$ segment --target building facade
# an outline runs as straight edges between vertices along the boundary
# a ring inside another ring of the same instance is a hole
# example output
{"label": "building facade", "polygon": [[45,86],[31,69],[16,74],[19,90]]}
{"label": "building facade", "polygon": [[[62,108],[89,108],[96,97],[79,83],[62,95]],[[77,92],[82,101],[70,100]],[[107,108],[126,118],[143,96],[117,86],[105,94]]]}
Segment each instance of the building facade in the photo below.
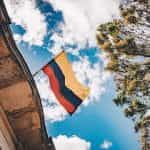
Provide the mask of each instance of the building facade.
{"label": "building facade", "polygon": [[52,139],[48,137],[45,126],[44,119],[43,111],[39,94],[34,81],[31,73],[24,59],[20,53],[17,47],[13,38],[12,33],[9,26],[11,22],[8,15],[4,4],[2,0],[0,2],[0,150],[56,150],[53,144]]}

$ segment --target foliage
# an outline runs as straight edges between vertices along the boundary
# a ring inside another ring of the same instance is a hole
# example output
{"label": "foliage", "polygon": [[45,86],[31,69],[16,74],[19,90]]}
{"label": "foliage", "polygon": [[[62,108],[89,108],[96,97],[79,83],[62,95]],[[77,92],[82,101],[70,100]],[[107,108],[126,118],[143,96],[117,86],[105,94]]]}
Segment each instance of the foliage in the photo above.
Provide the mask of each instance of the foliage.
{"label": "foliage", "polygon": [[[136,2],[132,0],[125,1],[120,7],[120,11],[122,18],[117,20],[114,20],[105,24],[100,25],[97,29],[97,43],[102,50],[107,54],[108,58],[108,63],[106,69],[114,73],[115,74],[115,78],[118,94],[113,100],[116,105],[124,108],[124,112],[125,116],[131,118],[135,123],[135,130],[140,131],[141,135],[141,142],[143,150],[148,150],[150,147],[150,116],[145,117],[146,112],[150,109],[150,82],[149,77],[147,77],[150,73],[150,38],[148,32],[147,34],[150,24],[149,20],[149,15],[150,5],[149,0],[136,0]],[[141,61],[137,63],[133,61],[137,56],[142,57],[148,61],[144,62]]]}

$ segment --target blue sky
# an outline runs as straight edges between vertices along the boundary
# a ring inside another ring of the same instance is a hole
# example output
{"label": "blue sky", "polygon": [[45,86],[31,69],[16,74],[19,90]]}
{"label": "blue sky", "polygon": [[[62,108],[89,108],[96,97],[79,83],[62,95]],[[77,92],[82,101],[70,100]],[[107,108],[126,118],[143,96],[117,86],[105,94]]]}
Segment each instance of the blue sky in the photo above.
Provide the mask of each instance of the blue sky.
{"label": "blue sky", "polygon": [[49,122],[46,122],[47,127],[49,135],[57,136],[60,134],[64,134],[69,136],[74,135],[76,135],[91,142],[92,144],[91,150],[96,150],[100,149],[99,147],[100,143],[101,143],[105,140],[111,141],[113,145],[110,149],[113,150],[128,150],[132,149],[137,150],[139,149],[139,145],[137,141],[137,137],[134,133],[133,126],[132,122],[124,117],[123,114],[120,109],[117,108],[112,102],[112,98],[114,95],[114,91],[112,90],[113,84],[111,80],[110,80],[108,84],[107,83],[108,92],[101,97],[101,101],[98,102],[90,105],[88,107],[82,108],[82,111],[72,117],[70,117],[65,120],[61,122],[57,122],[53,124],[49,124]]}
{"label": "blue sky", "polygon": [[[118,150],[138,150],[139,148],[138,138],[134,131],[132,121],[124,117],[122,110],[115,105],[112,100],[115,95],[115,85],[111,75],[107,80],[103,81],[102,75],[105,76],[105,73],[103,69],[104,65],[104,58],[100,56],[102,52],[92,43],[91,45],[90,41],[95,40],[89,36],[92,36],[93,34],[90,30],[90,26],[94,27],[94,23],[96,23],[96,18],[92,19],[89,16],[89,20],[82,22],[87,18],[82,18],[77,21],[77,23],[81,21],[81,23],[93,21],[87,28],[83,33],[90,32],[92,34],[84,35],[80,40],[80,34],[69,29],[73,26],[68,23],[68,14],[63,10],[66,6],[74,9],[72,3],[67,4],[68,0],[64,0],[64,7],[60,7],[56,0],[56,5],[53,0],[48,0],[45,2],[38,0],[36,3],[36,8],[40,14],[44,16],[44,23],[42,19],[41,23],[46,24],[46,35],[44,35],[42,41],[43,43],[39,45],[34,43],[36,40],[36,36],[32,38],[32,45],[28,39],[23,40],[17,39],[17,44],[29,67],[32,73],[39,71],[41,67],[50,61],[56,54],[55,49],[59,47],[65,49],[68,53],[68,57],[75,67],[75,71],[77,72],[77,75],[80,70],[82,75],[82,69],[80,69],[74,64],[79,64],[82,66],[85,62],[85,72],[86,70],[86,64],[90,72],[86,72],[85,74],[91,73],[93,70],[93,77],[96,77],[96,81],[93,82],[94,79],[87,74],[87,78],[81,77],[84,83],[94,88],[95,90],[91,95],[88,103],[82,105],[77,113],[76,113],[71,117],[65,114],[61,120],[57,121],[52,121],[46,118],[46,125],[49,136],[53,136],[56,140],[59,135],[65,135],[68,139],[75,135],[80,139],[91,143],[90,150],[99,150],[103,149]],[[21,21],[19,22],[15,17],[11,16],[13,21],[11,27],[15,37],[15,35],[22,37],[28,32],[27,24],[23,26],[26,22],[23,25]],[[39,72],[38,79],[42,78],[42,82],[45,83],[45,79],[42,73]],[[105,140],[111,143],[108,147],[103,147],[102,145]],[[106,4],[101,0],[102,4],[107,8],[104,12],[110,11],[107,2]],[[99,16],[103,23],[103,20],[107,20],[109,17],[105,17],[105,13],[103,13],[104,17]],[[52,98],[47,96],[45,99],[50,103]],[[83,12],[81,7],[77,15],[80,17],[80,11]],[[95,12],[91,8],[92,16]],[[68,41],[66,34],[67,33],[70,38]],[[38,86],[45,87],[38,82]],[[82,31],[77,26],[78,32]],[[29,7],[30,2],[24,6],[27,6]],[[44,106],[48,107],[47,105],[43,101]],[[45,94],[49,94],[43,92],[41,96]],[[62,29],[61,24],[65,25]],[[110,15],[112,17],[116,12]],[[49,89],[44,89],[44,91],[48,91]],[[94,0],[93,3],[99,1]],[[86,8],[85,6],[84,12],[86,12]],[[102,68],[99,71],[98,67]],[[84,149],[76,149],[79,150],[86,150]],[[97,81],[99,84],[95,85]],[[88,0],[87,3],[91,4]],[[76,14],[74,11],[73,16]],[[94,9],[100,9],[99,7]],[[73,20],[69,20],[73,22],[75,18]],[[51,115],[50,113],[45,115]],[[32,9],[33,13],[35,11]],[[110,14],[106,14],[106,16]]]}

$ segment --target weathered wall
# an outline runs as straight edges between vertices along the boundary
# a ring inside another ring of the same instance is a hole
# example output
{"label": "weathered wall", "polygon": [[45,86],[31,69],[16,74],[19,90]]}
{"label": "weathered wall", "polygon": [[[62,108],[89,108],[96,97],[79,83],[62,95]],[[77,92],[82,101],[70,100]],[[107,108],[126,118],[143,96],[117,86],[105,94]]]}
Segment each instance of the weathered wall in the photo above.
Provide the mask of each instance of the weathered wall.
{"label": "weathered wall", "polygon": [[[20,150],[53,150],[55,149],[53,145],[52,141],[49,140],[46,130],[44,122],[43,110],[42,109],[41,100],[33,79],[28,67],[18,49],[13,39],[11,31],[9,27],[10,21],[8,17],[7,12],[2,1],[0,1],[0,105],[1,109],[4,113],[8,122],[9,128],[4,130],[9,132],[5,137],[4,134],[0,129],[0,144],[3,145],[2,150],[7,150],[11,146],[11,150],[15,149]],[[5,126],[7,124],[4,124],[4,128]],[[9,138],[9,142],[7,141]],[[1,113],[0,116],[1,118]]]}
{"label": "weathered wall", "polygon": [[10,146],[9,145],[6,139],[1,130],[0,131],[0,149],[4,150],[2,149],[7,150],[13,150],[14,148]]}
{"label": "weathered wall", "polygon": [[12,128],[11,128],[7,119],[4,112],[0,106],[0,149],[5,150],[15,150],[15,146],[13,140],[14,132],[13,134]]}

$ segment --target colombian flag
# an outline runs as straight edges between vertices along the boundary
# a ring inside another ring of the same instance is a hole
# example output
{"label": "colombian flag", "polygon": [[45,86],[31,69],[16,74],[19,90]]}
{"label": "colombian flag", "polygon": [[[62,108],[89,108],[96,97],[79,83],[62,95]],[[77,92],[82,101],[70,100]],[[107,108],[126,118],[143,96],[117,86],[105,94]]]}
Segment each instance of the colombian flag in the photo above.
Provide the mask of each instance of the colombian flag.
{"label": "colombian flag", "polygon": [[71,66],[70,62],[68,61],[66,53],[63,51],[57,56],[48,64],[42,69],[44,72],[49,78],[51,88],[60,104],[70,113],[68,114],[73,114],[77,108],[88,95],[89,93],[89,88],[81,84],[76,78]]}

